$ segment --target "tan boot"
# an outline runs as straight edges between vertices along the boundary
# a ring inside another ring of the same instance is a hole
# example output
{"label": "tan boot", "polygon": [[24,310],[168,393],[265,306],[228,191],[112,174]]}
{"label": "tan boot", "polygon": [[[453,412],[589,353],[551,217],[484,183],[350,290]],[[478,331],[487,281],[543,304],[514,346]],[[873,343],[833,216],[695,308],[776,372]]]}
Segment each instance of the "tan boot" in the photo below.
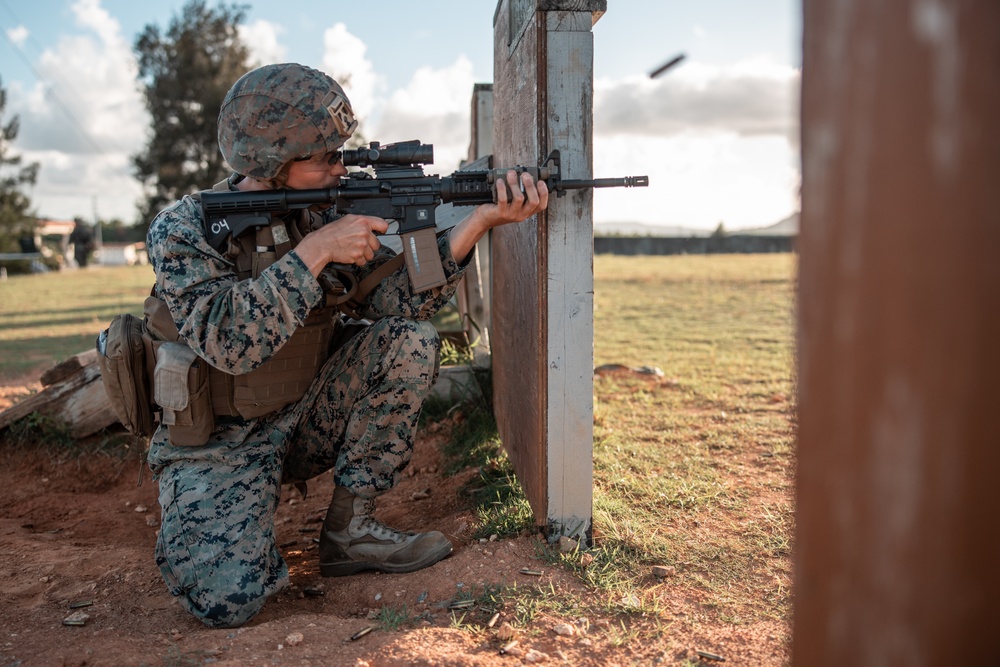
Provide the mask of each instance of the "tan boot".
{"label": "tan boot", "polygon": [[354,496],[347,488],[337,486],[321,532],[319,548],[320,574],[325,577],[344,576],[365,570],[375,570],[391,573],[411,572],[431,565],[452,553],[452,543],[439,531],[417,534],[395,530],[374,519],[375,501]]}

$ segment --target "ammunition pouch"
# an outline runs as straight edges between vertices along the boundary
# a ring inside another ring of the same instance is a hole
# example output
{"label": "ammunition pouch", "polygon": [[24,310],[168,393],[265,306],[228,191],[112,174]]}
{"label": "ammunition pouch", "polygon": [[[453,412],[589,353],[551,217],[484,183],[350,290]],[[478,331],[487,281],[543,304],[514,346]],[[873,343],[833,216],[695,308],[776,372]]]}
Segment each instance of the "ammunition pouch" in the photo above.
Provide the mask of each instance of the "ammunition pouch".
{"label": "ammunition pouch", "polygon": [[102,331],[97,338],[98,363],[104,387],[114,411],[120,421],[131,434],[141,437],[151,436],[154,430],[154,407],[150,396],[145,337],[149,334],[143,320],[130,314],[121,314],[114,317],[108,328]]}

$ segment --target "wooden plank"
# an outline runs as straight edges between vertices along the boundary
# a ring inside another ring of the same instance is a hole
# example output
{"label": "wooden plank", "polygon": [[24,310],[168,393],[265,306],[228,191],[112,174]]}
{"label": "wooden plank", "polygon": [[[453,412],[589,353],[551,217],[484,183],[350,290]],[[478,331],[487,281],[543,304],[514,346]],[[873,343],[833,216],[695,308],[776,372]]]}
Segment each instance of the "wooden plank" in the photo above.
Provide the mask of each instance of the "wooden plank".
{"label": "wooden plank", "polygon": [[14,405],[0,414],[0,429],[4,429],[13,423],[36,412],[59,419],[67,424],[73,437],[82,439],[118,422],[103,385],[98,364],[94,362],[80,369],[75,373],[47,387],[40,392]]}
{"label": "wooden plank", "polygon": [[46,387],[61,381],[76,373],[83,368],[97,361],[97,352],[96,347],[79,353],[61,362],[50,368],[43,373],[40,379],[41,384]]}
{"label": "wooden plank", "polygon": [[[491,314],[491,289],[492,285],[491,262],[491,234],[487,233],[477,244],[476,257],[466,279],[466,308],[464,312],[476,325],[467,329],[471,339],[480,341],[474,350],[474,364],[480,368],[488,368],[491,363],[490,331],[492,327]],[[468,162],[484,161],[491,165],[493,149],[493,84],[480,83],[474,86],[471,114],[471,135]]]}
{"label": "wooden plank", "polygon": [[[592,512],[593,372],[593,190],[576,191],[555,201],[547,220],[547,337],[547,405],[548,499],[547,518],[550,535],[584,536],[589,542]],[[549,147],[559,147],[564,178],[592,178],[592,144],[582,138],[591,136],[593,85],[593,41],[591,18],[586,12],[545,13],[547,37],[547,108]]]}
{"label": "wooden plank", "polygon": [[1000,664],[1000,648],[991,640],[1000,624],[1000,535],[996,529],[996,471],[1000,469],[1000,389],[1000,210],[997,193],[1000,162],[1000,4],[993,2],[883,0],[867,3],[815,0],[805,3],[802,104],[803,171],[799,285],[799,422],[795,605],[792,664],[803,666],[857,664],[900,665]]}
{"label": "wooden plank", "polygon": [[[494,377],[494,403],[501,435],[539,523],[553,540],[564,534],[589,539],[592,510],[592,390],[593,353],[592,192],[584,191],[550,201],[550,209],[533,220],[493,231],[494,284],[492,337]],[[495,26],[494,166],[538,163],[554,147],[562,153],[564,176],[585,179],[591,176],[592,74],[592,13],[588,12],[535,11],[528,19],[521,14],[523,3],[513,6],[503,0],[497,8]]]}
{"label": "wooden plank", "polygon": [[[494,407],[502,440],[531,505],[538,525],[547,524],[547,460],[545,451],[544,422],[546,403],[544,359],[545,333],[541,319],[546,298],[541,269],[544,265],[544,228],[536,218],[520,224],[499,228],[492,233],[494,289],[492,302],[493,322],[491,341],[493,353]],[[510,50],[512,26],[509,0],[501,0],[495,16],[494,31],[494,165],[503,166],[537,162],[540,151],[540,91],[538,28],[524,32],[518,49]],[[532,11],[530,22],[538,20]]]}

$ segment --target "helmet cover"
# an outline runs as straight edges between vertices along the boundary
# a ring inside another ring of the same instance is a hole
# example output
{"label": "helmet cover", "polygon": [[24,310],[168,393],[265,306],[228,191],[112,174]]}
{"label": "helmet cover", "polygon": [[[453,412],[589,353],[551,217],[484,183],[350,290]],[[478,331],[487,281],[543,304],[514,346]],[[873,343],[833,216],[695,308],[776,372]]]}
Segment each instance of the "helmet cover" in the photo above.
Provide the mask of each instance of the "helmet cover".
{"label": "helmet cover", "polygon": [[234,171],[244,176],[265,181],[276,178],[286,163],[294,159],[336,150],[344,144],[358,125],[343,88],[325,73],[299,64],[265,65],[245,74],[230,88],[222,104],[218,120],[218,140],[222,154]]}

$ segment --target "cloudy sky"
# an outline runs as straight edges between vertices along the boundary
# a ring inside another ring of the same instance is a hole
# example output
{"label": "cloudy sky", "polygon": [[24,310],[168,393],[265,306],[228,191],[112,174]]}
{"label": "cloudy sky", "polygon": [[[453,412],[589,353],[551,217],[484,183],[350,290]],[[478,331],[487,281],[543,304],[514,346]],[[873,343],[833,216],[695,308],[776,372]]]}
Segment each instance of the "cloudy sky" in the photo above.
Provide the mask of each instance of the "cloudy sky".
{"label": "cloudy sky", "polygon": [[[713,229],[722,221],[730,229],[766,226],[798,210],[799,169],[797,103],[801,57],[799,3],[795,0],[608,0],[609,10],[595,26],[594,176],[650,175],[650,188],[595,192],[595,223],[632,222]],[[149,23],[165,29],[185,4],[180,0],[144,3],[133,0],[0,0],[0,79],[9,96],[3,122],[18,114],[22,129],[13,149],[43,167],[31,197],[40,216],[63,219],[78,216],[134,220],[138,185],[130,174],[130,156],[143,147],[150,124],[138,89],[132,45],[137,34]],[[290,2],[250,2],[243,34],[259,63],[294,61],[322,69],[339,78],[350,74],[348,92],[367,137],[387,142],[417,138],[434,145],[436,161],[427,173],[450,174],[468,150],[470,94],[475,83],[493,81],[493,0],[437,0],[425,3],[402,0],[362,3],[297,0]],[[687,59],[664,75],[651,80],[648,73],[681,52]]]}

